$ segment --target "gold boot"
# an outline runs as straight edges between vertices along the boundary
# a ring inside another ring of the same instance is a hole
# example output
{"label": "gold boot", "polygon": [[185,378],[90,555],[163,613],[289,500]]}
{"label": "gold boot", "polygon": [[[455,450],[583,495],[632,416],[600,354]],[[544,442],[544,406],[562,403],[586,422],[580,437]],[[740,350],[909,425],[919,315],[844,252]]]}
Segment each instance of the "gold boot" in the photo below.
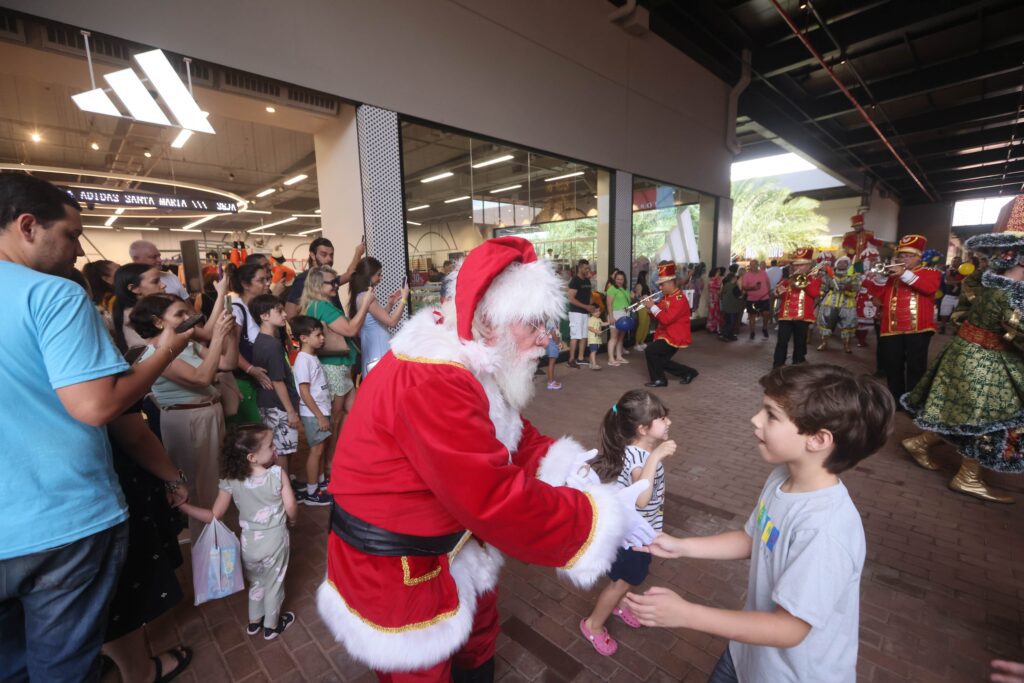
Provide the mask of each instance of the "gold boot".
{"label": "gold boot", "polygon": [[941,438],[936,434],[932,432],[925,431],[916,436],[907,438],[901,441],[901,444],[919,466],[925,469],[934,471],[940,469],[940,465],[931,459],[929,452],[930,447],[940,442]]}
{"label": "gold boot", "polygon": [[828,344],[829,336],[823,334],[820,344],[816,347],[818,351],[826,351]]}
{"label": "gold boot", "polygon": [[851,347],[852,340],[849,338],[843,338],[843,348],[845,353],[850,354],[852,353],[852,345]]}
{"label": "gold boot", "polygon": [[1013,498],[995,494],[988,488],[983,479],[981,464],[972,458],[963,457],[960,469],[949,483],[949,488],[955,491],[978,498],[985,501],[1009,504],[1014,502]]}

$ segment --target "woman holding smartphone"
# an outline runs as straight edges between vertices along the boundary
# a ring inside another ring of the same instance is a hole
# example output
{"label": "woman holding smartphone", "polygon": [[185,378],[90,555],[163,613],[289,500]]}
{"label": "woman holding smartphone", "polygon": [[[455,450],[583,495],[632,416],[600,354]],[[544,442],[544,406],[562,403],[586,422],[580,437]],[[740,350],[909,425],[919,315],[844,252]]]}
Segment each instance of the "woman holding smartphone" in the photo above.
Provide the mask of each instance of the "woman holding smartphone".
{"label": "woman holding smartphone", "polygon": [[386,309],[368,292],[369,288],[378,286],[381,279],[382,263],[371,257],[365,257],[358,263],[349,284],[349,314],[354,317],[361,307],[366,296],[371,298],[368,315],[360,332],[360,343],[362,358],[361,376],[365,377],[369,370],[389,349],[391,334],[389,330],[398,323],[408,303],[409,289],[407,285],[389,296]]}

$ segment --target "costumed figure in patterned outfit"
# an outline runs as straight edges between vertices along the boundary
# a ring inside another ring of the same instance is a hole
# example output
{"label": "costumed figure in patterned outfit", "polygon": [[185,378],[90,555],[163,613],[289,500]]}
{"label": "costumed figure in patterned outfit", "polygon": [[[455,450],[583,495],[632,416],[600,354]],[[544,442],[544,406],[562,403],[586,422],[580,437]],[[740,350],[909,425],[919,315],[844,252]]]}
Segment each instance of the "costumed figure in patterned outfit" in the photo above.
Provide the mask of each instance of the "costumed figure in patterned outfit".
{"label": "costumed figure in patterned outfit", "polygon": [[353,658],[373,668],[381,681],[493,681],[495,644],[498,636],[497,585],[504,554],[535,564],[556,567],[562,577],[587,588],[609,570],[619,547],[655,535],[634,508],[640,490],[601,484],[586,462],[595,454],[568,437],[557,440],[542,434],[519,414],[531,398],[535,368],[549,341],[544,322],[563,318],[566,294],[549,261],[538,261],[530,242],[514,236],[488,240],[470,252],[459,269],[448,277],[449,293],[440,313],[426,309],[409,320],[391,342],[391,347],[364,381],[337,443],[329,489],[333,499],[327,549],[327,578],[317,591],[317,607],[324,622]]}
{"label": "costumed figure in patterned outfit", "polygon": [[836,260],[833,274],[826,273],[822,278],[822,286],[823,294],[818,314],[818,326],[822,341],[816,350],[822,351],[827,350],[828,340],[834,329],[838,328],[845,353],[852,353],[851,343],[857,326],[857,294],[861,286],[862,276],[854,272],[850,259],[844,255]]}
{"label": "costumed figure in patterned outfit", "polygon": [[1012,503],[1012,498],[994,493],[984,482],[982,467],[1002,472],[1024,473],[1024,360],[1019,339],[1024,302],[1024,233],[1007,232],[975,236],[964,245],[973,251],[991,252],[989,271],[972,273],[964,282],[964,293],[953,320],[961,323],[957,335],[937,356],[920,382],[902,398],[902,403],[925,432],[902,443],[920,466],[933,471],[940,467],[930,456],[928,448],[943,439],[955,446],[962,459],[960,469],[949,483],[950,489],[988,501]]}
{"label": "costumed figure in patterned outfit", "polygon": [[842,247],[847,256],[856,261],[864,254],[866,249],[870,246],[878,247],[883,245],[882,241],[875,238],[873,231],[863,229],[865,216],[861,213],[851,217],[851,230],[844,234],[842,242]]}
{"label": "costumed figure in patterned outfit", "polygon": [[863,285],[881,301],[881,332],[879,347],[881,366],[894,399],[898,400],[909,389],[914,388],[923,375],[928,363],[928,347],[935,330],[935,294],[941,285],[942,275],[938,270],[921,266],[921,259],[927,240],[921,235],[906,235],[899,241],[896,251],[896,263],[891,265],[884,274],[865,277]]}
{"label": "costumed figure in patterned outfit", "polygon": [[782,279],[774,292],[779,300],[777,341],[773,361],[773,367],[784,365],[788,354],[789,340],[793,340],[792,364],[797,364],[805,361],[808,334],[811,324],[815,321],[815,301],[821,292],[822,280],[815,275],[809,275],[814,251],[811,247],[796,250],[790,266],[790,277]]}
{"label": "costumed figure in patterned outfit", "polygon": [[658,265],[658,286],[662,297],[656,303],[651,299],[644,300],[643,304],[650,315],[658,323],[652,343],[648,344],[644,351],[650,379],[646,387],[662,387],[667,386],[666,372],[680,377],[680,384],[688,384],[699,374],[697,370],[672,359],[677,350],[687,348],[691,342],[691,310],[684,292],[677,287],[676,266],[672,261]]}
{"label": "costumed figure in patterned outfit", "polygon": [[854,264],[855,271],[862,276],[856,299],[856,331],[857,347],[862,348],[867,347],[867,336],[874,329],[879,303],[877,299],[864,285],[865,273],[869,272],[874,265],[879,262],[880,256],[877,250],[873,245],[869,245],[861,255],[859,260]]}

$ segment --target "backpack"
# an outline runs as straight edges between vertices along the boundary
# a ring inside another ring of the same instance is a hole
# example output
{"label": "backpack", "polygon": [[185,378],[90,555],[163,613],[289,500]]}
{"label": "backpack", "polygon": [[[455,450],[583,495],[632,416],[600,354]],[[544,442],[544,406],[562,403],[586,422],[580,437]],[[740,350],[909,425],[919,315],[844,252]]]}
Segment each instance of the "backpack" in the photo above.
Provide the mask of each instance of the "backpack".
{"label": "backpack", "polygon": [[248,339],[249,313],[246,306],[239,302],[232,302],[232,308],[236,307],[243,312],[243,322],[239,337],[239,354],[251,364],[253,361],[253,346],[254,340]]}

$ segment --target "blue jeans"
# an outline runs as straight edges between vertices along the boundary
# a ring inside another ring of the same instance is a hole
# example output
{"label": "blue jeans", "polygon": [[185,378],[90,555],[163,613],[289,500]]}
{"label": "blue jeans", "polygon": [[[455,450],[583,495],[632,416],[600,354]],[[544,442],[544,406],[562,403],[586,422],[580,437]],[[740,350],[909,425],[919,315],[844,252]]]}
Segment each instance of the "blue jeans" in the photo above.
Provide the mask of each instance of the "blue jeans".
{"label": "blue jeans", "polygon": [[739,681],[727,642],[726,649],[720,658],[710,676],[707,683],[739,683]]}
{"label": "blue jeans", "polygon": [[128,521],[99,533],[50,550],[0,561],[0,682],[42,681],[64,683],[99,680],[98,657],[107,623],[107,609],[126,555],[128,536]]}

